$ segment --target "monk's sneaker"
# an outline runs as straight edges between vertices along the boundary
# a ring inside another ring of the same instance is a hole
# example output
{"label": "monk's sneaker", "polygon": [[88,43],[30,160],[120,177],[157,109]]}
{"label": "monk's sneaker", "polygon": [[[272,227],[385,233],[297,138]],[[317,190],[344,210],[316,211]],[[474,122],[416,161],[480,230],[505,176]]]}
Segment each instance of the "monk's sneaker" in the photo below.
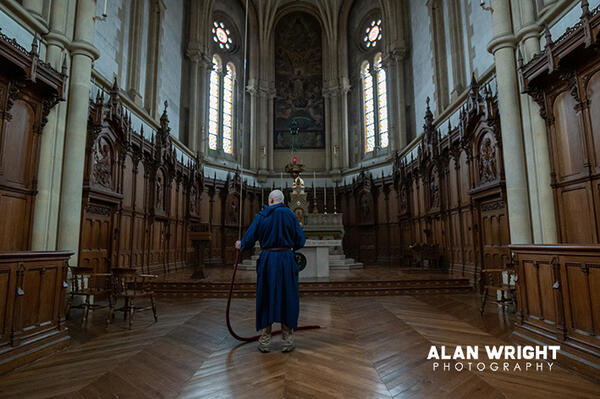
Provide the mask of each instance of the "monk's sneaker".
{"label": "monk's sneaker", "polygon": [[258,341],[258,350],[263,353],[267,353],[271,351],[270,345],[271,343],[271,334],[269,333],[263,332]]}

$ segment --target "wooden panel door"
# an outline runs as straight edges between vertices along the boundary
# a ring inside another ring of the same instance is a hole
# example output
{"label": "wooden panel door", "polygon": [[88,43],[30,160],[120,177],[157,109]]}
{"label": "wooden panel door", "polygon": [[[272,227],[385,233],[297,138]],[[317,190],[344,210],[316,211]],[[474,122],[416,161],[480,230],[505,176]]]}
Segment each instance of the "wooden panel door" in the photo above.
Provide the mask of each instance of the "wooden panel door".
{"label": "wooden panel door", "polygon": [[81,266],[93,267],[96,273],[105,273],[110,271],[112,224],[112,209],[107,206],[91,204],[85,207],[81,229],[80,251],[79,262]]}

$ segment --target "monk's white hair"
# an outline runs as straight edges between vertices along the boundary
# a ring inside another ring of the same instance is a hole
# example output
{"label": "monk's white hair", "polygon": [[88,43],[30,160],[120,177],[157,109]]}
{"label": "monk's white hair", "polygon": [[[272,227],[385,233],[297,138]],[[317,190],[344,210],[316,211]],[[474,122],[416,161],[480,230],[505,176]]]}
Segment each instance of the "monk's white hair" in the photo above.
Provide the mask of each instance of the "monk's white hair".
{"label": "monk's white hair", "polygon": [[282,191],[278,190],[273,190],[269,195],[269,204],[272,200],[274,204],[285,202],[284,201],[284,195]]}

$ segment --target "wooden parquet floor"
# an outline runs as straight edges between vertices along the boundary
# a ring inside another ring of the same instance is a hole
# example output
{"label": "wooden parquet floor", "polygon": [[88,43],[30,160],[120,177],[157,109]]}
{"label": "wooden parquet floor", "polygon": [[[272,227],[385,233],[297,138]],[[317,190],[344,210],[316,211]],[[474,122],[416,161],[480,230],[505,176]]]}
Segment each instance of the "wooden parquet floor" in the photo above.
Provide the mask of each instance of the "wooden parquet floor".
{"label": "wooden parquet floor", "polygon": [[[79,315],[74,314],[71,330],[73,344],[67,349],[0,377],[0,397],[5,398],[216,398],[573,398],[600,398],[600,383],[583,378],[555,365],[550,372],[432,371],[432,363],[425,359],[431,345],[462,345],[507,344],[512,321],[492,304],[484,317],[479,317],[477,296],[473,294],[444,294],[432,296],[344,297],[301,298],[301,323],[320,324],[322,329],[296,333],[297,350],[288,354],[279,353],[279,339],[275,337],[274,352],[267,354],[258,353],[254,343],[240,346],[227,332],[224,320],[225,299],[163,298],[159,300],[159,323],[153,324],[150,312],[138,314],[132,330],[126,329],[126,323],[119,319],[106,330],[103,323],[104,310],[96,310],[85,329],[78,326]],[[235,299],[232,309],[232,319],[239,334],[253,334],[254,314],[254,299]]]}

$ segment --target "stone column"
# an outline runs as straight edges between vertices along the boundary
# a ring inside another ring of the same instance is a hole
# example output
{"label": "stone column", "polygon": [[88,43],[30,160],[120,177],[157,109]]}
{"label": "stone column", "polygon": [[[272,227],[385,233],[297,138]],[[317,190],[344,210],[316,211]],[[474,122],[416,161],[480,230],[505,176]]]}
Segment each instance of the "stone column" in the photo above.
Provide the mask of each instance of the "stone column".
{"label": "stone column", "polygon": [[387,54],[383,61],[384,67],[386,71],[388,90],[388,110],[390,149],[390,154],[403,149],[407,144],[407,121],[405,91],[406,93],[404,74],[404,58],[406,53],[404,49],[394,49]]}
{"label": "stone column", "polygon": [[45,25],[48,23],[43,16],[44,4],[44,0],[23,0],[22,4],[24,8],[28,10],[33,16]]}
{"label": "stone column", "polygon": [[[530,178],[530,190],[532,202],[538,206],[532,206],[532,214],[535,208],[537,213],[538,228],[533,228],[533,242],[538,243],[556,243],[558,239],[554,203],[553,191],[551,185],[550,151],[548,144],[545,121],[541,117],[538,106],[534,103],[529,95],[523,94],[522,99],[522,105],[524,118],[529,117],[530,137],[530,146],[526,146],[529,141],[525,141],[527,153],[532,155],[531,157],[534,164],[533,170],[535,175]],[[521,39],[523,54],[527,63],[540,50],[539,33],[541,29],[536,20],[534,0],[525,0],[520,2],[523,26],[519,32]],[[529,167],[530,174],[533,169]],[[537,197],[537,201],[532,200]]]}
{"label": "stone column", "polygon": [[[41,137],[38,181],[33,222],[32,245],[32,250],[54,250],[56,246],[56,233],[59,208],[63,150],[65,121],[67,108],[66,103],[62,102],[54,107],[48,116],[48,120]],[[67,22],[67,16],[68,0],[53,0],[50,12],[50,31],[45,37],[47,42],[46,61],[52,65],[56,70],[61,70],[64,59],[64,49],[70,45],[70,40],[65,37]],[[66,97],[68,87],[64,87],[64,97]]]}
{"label": "stone column", "polygon": [[144,28],[143,23],[144,5],[142,0],[131,0],[130,5],[129,47],[127,71],[127,91],[131,99],[135,101],[138,105],[142,105],[142,97],[140,91],[141,69],[142,32]]}
{"label": "stone column", "polygon": [[257,132],[256,125],[257,99],[257,88],[253,79],[248,82],[248,88],[247,88],[250,98],[250,117],[248,129],[250,133],[250,147],[249,154],[250,158],[249,167],[252,169],[258,169],[258,165],[259,153]]}
{"label": "stone column", "polygon": [[69,88],[69,98],[65,136],[61,196],[58,226],[57,249],[71,250],[75,251],[75,255],[71,257],[70,263],[75,266],[78,261],[79,238],[81,218],[82,188],[87,126],[89,96],[92,61],[100,56],[93,44],[95,29],[94,25],[95,5],[95,0],[78,0],[75,18],[75,27],[74,40],[71,45],[72,55]]}
{"label": "stone column", "polygon": [[493,27],[494,37],[488,45],[488,50],[494,55],[498,93],[503,152],[505,168],[508,209],[511,243],[518,244],[532,242],[532,232],[524,149],[523,142],[523,134],[521,121],[515,51],[515,39],[513,35],[510,6],[508,0],[494,0],[492,4],[493,10]]}
{"label": "stone column", "polygon": [[189,117],[188,124],[189,128],[188,147],[193,151],[198,151],[199,134],[198,127],[198,116],[203,108],[198,108],[198,98],[199,94],[198,85],[199,61],[199,55],[195,49],[188,49],[187,55],[190,59],[189,84],[190,89],[189,96]]}
{"label": "stone column", "polygon": [[340,95],[341,121],[342,125],[341,136],[341,147],[340,149],[341,167],[345,169],[349,167],[350,162],[349,157],[349,148],[350,144],[349,139],[348,112],[348,94],[350,90],[350,86],[349,79],[345,76],[342,80],[342,86]]}

